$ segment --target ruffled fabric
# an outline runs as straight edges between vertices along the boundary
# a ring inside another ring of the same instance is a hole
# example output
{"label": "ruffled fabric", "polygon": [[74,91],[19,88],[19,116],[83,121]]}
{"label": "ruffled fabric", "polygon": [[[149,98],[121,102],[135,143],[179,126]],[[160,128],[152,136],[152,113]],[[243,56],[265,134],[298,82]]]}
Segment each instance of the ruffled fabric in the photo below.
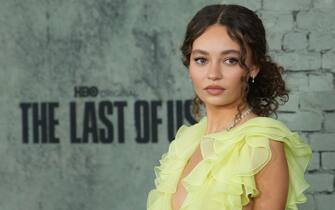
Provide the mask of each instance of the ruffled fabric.
{"label": "ruffled fabric", "polygon": [[256,186],[255,175],[268,163],[271,158],[271,150],[269,144],[269,139],[283,142],[285,146],[285,153],[289,169],[289,188],[286,206],[286,210],[297,210],[297,204],[306,202],[307,199],[303,192],[310,186],[304,179],[304,173],[312,157],[312,151],[309,145],[305,144],[304,142],[296,132],[291,132],[281,121],[273,119],[269,117],[258,117],[251,119],[239,126],[234,128],[227,132],[224,131],[205,135],[207,127],[207,117],[203,117],[197,124],[190,126],[182,125],[178,130],[175,139],[170,143],[168,151],[162,155],[159,166],[155,166],[154,171],[156,176],[155,181],[155,188],[149,192],[147,202],[147,210],[171,210],[171,196],[176,190],[179,179],[187,162],[199,144],[203,158],[189,174],[181,180],[187,192],[187,196],[179,210],[242,210],[243,206],[248,204],[251,197],[257,197],[260,193]]}

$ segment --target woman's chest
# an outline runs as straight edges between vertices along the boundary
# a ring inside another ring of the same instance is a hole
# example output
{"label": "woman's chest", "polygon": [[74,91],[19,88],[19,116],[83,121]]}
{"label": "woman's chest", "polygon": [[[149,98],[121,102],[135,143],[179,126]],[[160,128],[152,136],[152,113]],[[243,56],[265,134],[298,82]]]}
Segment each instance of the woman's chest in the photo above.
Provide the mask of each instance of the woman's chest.
{"label": "woman's chest", "polygon": [[202,156],[200,146],[198,146],[195,151],[191,156],[189,160],[186,164],[181,175],[177,184],[176,191],[171,197],[171,202],[172,210],[178,210],[182,205],[187,195],[187,192],[183,184],[182,183],[183,178],[190,174],[192,171],[199,163],[203,159]]}

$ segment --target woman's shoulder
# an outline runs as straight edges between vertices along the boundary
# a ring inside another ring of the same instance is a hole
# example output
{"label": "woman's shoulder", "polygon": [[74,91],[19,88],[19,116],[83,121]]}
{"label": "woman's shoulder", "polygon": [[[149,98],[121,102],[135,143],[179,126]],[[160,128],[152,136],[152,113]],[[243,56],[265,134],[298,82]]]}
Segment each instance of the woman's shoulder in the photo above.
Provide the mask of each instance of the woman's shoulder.
{"label": "woman's shoulder", "polygon": [[279,119],[275,119],[270,117],[256,117],[246,122],[244,127],[240,131],[247,140],[253,140],[256,142],[261,138],[272,140],[275,140],[283,142],[287,144],[293,143],[297,143],[304,144],[305,142],[302,137],[297,131],[291,130],[285,122]]}
{"label": "woman's shoulder", "polygon": [[203,136],[206,137],[211,137],[219,139],[229,139],[237,137],[256,136],[256,135],[260,136],[264,136],[276,138],[280,138],[286,136],[292,135],[292,132],[284,122],[280,120],[269,117],[259,116],[250,119],[235,127],[234,127],[228,131],[217,132],[205,135]]}
{"label": "woman's shoulder", "polygon": [[178,127],[175,137],[175,139],[176,139],[187,136],[187,137],[191,137],[195,138],[200,136],[204,134],[207,126],[207,119],[208,118],[204,117],[197,122],[193,124],[185,124],[185,123]]}
{"label": "woman's shoulder", "polygon": [[279,136],[283,136],[292,135],[292,132],[284,122],[278,119],[275,119],[271,117],[259,116],[254,117],[235,127],[228,131],[221,131],[213,133],[206,134],[207,124],[207,116],[203,116],[199,121],[192,125],[182,124],[177,130],[175,137],[175,139],[183,138],[187,138],[210,137],[215,137],[219,138],[235,136],[246,135],[258,135],[256,134],[262,135]]}
{"label": "woman's shoulder", "polygon": [[246,122],[246,128],[253,131],[273,132],[279,132],[283,134],[290,134],[295,131],[293,131],[289,128],[288,124],[284,120],[272,118],[272,117],[259,116],[254,118],[253,118]]}
{"label": "woman's shoulder", "polygon": [[277,119],[270,117],[261,116],[257,116],[257,117],[252,118],[244,123],[246,123],[246,124],[250,123],[250,126],[258,126],[267,128],[268,127],[273,127],[282,129],[287,131],[291,130],[287,127],[286,123],[279,119]]}

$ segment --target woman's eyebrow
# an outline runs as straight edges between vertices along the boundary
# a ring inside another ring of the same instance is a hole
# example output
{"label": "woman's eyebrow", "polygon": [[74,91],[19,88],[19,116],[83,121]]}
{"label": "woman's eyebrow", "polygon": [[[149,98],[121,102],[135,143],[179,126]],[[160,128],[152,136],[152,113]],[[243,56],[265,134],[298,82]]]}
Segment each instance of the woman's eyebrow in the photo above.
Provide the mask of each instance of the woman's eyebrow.
{"label": "woman's eyebrow", "polygon": [[[221,51],[220,55],[221,54],[222,55],[231,54],[231,53],[235,54],[240,55],[240,51],[232,49],[229,49]],[[197,53],[206,55],[210,54],[206,51],[199,49],[194,49],[193,51],[192,49],[192,54],[193,54]]]}

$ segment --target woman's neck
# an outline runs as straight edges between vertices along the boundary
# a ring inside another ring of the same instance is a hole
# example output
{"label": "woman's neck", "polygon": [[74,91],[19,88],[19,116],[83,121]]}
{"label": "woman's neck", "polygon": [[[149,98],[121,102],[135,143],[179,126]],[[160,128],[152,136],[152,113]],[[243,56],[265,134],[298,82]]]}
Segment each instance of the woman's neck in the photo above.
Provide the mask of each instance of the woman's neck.
{"label": "woman's neck", "polygon": [[[208,107],[210,106],[206,106],[207,120],[207,130],[206,134],[217,132],[222,130],[229,126],[234,120],[236,115],[238,114],[238,110],[236,106],[231,108],[227,107],[222,107],[214,106]],[[251,112],[248,114],[235,125],[237,127],[240,123],[241,124],[249,119],[257,116],[257,115]],[[241,107],[241,113],[245,112],[249,107],[250,106],[245,105]]]}

